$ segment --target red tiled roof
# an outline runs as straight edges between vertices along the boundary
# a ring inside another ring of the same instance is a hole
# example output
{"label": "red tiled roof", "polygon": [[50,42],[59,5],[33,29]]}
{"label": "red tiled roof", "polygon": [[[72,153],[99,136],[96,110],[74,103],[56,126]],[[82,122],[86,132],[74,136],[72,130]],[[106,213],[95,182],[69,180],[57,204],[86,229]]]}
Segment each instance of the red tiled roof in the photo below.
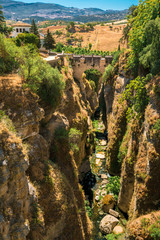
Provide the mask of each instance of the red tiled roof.
{"label": "red tiled roof", "polygon": [[31,27],[31,25],[26,23],[21,22],[17,22],[17,23],[12,25],[12,27]]}

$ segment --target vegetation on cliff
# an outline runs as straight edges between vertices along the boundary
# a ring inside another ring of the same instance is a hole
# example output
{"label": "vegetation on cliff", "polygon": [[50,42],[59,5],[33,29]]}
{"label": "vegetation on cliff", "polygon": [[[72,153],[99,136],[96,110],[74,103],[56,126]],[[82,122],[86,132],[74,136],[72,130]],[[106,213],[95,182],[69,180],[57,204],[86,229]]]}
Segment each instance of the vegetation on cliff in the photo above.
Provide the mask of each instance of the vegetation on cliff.
{"label": "vegetation on cliff", "polygon": [[159,72],[160,64],[159,60],[160,56],[159,44],[160,38],[160,4],[159,0],[155,0],[149,1],[150,0],[146,0],[142,2],[141,2],[135,10],[136,14],[131,15],[129,19],[129,23],[127,23],[131,26],[131,30],[128,32],[129,40],[129,47],[130,45],[132,52],[131,50],[130,56],[128,60],[128,67],[133,70],[132,71],[135,77],[138,73],[138,70],[142,65],[145,70],[154,74],[160,73]]}
{"label": "vegetation on cliff", "polygon": [[[159,239],[160,234],[159,225],[159,203],[160,193],[156,188],[160,181],[159,175],[157,170],[160,164],[159,134],[160,130],[159,100],[160,94],[159,88],[160,62],[160,52],[159,48],[160,38],[160,2],[156,0],[151,1],[150,0],[140,1],[138,6],[133,8],[129,17],[126,32],[125,38],[128,42],[130,48],[121,53],[116,63],[108,66],[103,77],[105,85],[106,103],[110,106],[107,106],[107,115],[108,137],[109,139],[107,151],[107,168],[112,175],[121,175],[121,184],[120,193],[118,199],[118,207],[129,216],[127,239]],[[112,100],[108,98],[109,93],[112,94]],[[149,220],[145,221],[146,215]]]}
{"label": "vegetation on cliff", "polygon": [[[33,44],[29,44],[25,35],[26,34],[19,34],[21,35],[15,40],[17,44],[17,39],[23,40],[23,46],[17,47],[15,43],[12,39],[7,39],[2,35],[0,35],[0,74],[4,74],[18,71],[21,76],[23,77],[24,81],[24,86],[30,88],[33,92],[37,93],[42,100],[48,104],[55,108],[57,105],[62,95],[64,88],[65,84],[63,78],[58,69],[52,67],[40,58],[37,48]],[[38,37],[33,34],[29,34],[38,44]]]}

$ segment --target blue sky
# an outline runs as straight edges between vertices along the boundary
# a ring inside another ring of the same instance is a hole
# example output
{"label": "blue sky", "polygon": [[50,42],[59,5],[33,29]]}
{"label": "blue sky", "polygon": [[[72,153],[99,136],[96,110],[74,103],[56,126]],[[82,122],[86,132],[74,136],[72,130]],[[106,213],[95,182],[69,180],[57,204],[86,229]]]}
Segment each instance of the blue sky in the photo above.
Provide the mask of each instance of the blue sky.
{"label": "blue sky", "polygon": [[86,8],[90,7],[95,8],[100,8],[105,10],[107,9],[111,9],[120,10],[128,8],[133,4],[138,5],[139,1],[140,0],[45,0],[17,0],[15,1],[20,1],[28,3],[35,2],[55,3],[62,5],[71,7]]}

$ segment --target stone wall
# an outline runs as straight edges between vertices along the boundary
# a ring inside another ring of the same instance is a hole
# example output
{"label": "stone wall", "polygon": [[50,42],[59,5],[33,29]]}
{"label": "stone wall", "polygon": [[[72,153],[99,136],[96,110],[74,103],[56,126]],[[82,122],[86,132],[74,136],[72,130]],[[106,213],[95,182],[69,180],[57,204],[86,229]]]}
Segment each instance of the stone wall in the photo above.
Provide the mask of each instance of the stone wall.
{"label": "stone wall", "polygon": [[78,56],[73,56],[72,65],[73,69],[74,77],[79,80],[81,79],[83,73],[87,70],[92,68],[96,69],[102,73],[100,74],[103,74],[107,65],[112,62],[112,58],[113,57],[109,56],[105,58],[100,57],[102,56],[84,56],[76,57]]}
{"label": "stone wall", "polygon": [[[87,70],[92,68],[96,69],[102,73],[100,74],[103,74],[107,65],[108,65],[112,62],[113,58],[112,56],[107,56],[104,58],[101,57],[103,56],[87,55],[82,55],[64,54],[58,54],[57,57],[63,62],[64,57],[68,56],[69,59],[73,69],[73,76],[78,80],[80,80],[82,78],[82,74]],[[53,67],[53,64],[52,65]]]}

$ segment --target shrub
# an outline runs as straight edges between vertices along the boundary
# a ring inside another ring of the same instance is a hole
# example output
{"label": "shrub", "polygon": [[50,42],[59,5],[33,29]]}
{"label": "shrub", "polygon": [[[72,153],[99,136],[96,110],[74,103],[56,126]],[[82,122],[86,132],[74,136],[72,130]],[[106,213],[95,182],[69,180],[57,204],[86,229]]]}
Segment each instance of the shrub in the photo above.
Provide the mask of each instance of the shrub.
{"label": "shrub", "polygon": [[148,103],[149,99],[149,98],[147,94],[146,85],[147,81],[146,78],[142,77],[143,78],[138,77],[137,78],[133,80],[127,85],[126,89],[123,93],[123,99],[127,100],[129,107],[127,113],[127,120],[130,121],[131,117],[132,119],[135,113],[136,113],[136,116],[138,119],[142,117],[144,113],[144,111]]}
{"label": "shrub", "polygon": [[112,177],[109,178],[109,182],[106,186],[106,189],[108,194],[111,193],[113,193],[115,200],[118,200],[118,196],[120,191],[120,177],[116,176]]}
{"label": "shrub", "polygon": [[40,97],[40,98],[53,107],[56,108],[56,107],[60,101],[61,97],[64,87],[64,82],[62,81],[62,77],[63,78],[58,69],[48,68],[46,73],[41,83],[37,92]]}
{"label": "shrub", "polygon": [[39,57],[38,53],[31,47],[33,46],[24,46],[21,50],[20,54],[19,55],[20,69],[20,73],[23,78],[24,78],[25,82],[25,86],[29,87],[33,91],[38,94],[43,101],[48,104],[55,108],[59,102],[65,86],[62,75],[60,73],[57,68],[53,68]]}
{"label": "shrub", "polygon": [[36,46],[37,47],[39,47],[40,44],[39,39],[35,34],[31,33],[20,33],[15,39],[16,45],[19,46],[26,44],[32,44]]}
{"label": "shrub", "polygon": [[61,36],[63,34],[62,31],[60,31],[56,30],[55,34],[58,36]]}
{"label": "shrub", "polygon": [[[92,81],[95,83],[95,90],[97,93],[98,89],[99,83],[100,76],[101,78],[101,74],[98,70],[94,69],[91,69],[87,70],[84,72],[86,75],[87,80]],[[93,85],[91,82],[92,86],[93,86]]]}
{"label": "shrub", "polygon": [[0,110],[0,120],[3,124],[7,125],[6,126],[10,131],[15,133],[16,131],[12,121],[5,113],[4,111]]}
{"label": "shrub", "polygon": [[85,209],[87,213],[89,218],[91,218],[93,214],[93,210],[92,209],[89,205],[89,201],[85,200]]}
{"label": "shrub", "polygon": [[160,140],[160,119],[158,119],[154,124],[152,128],[154,131],[157,137],[157,142],[159,138]]}
{"label": "shrub", "polygon": [[154,74],[158,73],[160,64],[159,59],[159,52],[160,54],[159,46],[158,41],[159,43],[160,32],[159,9],[159,0],[151,0],[153,1],[143,0],[145,1],[140,1],[140,2],[136,10],[133,15],[130,16],[128,23],[130,30],[128,35],[129,37],[129,43],[130,47],[132,50],[128,61],[128,65],[135,77],[138,73],[139,63],[139,60],[144,67],[149,69]]}
{"label": "shrub", "polygon": [[55,51],[58,52],[62,52],[62,50],[64,46],[62,43],[58,42],[56,45],[56,47]]}
{"label": "shrub", "polygon": [[15,45],[13,41],[10,39],[5,39],[4,35],[0,34],[0,74],[9,73],[18,68],[19,65],[17,59],[16,61],[16,57],[18,53],[18,49]]}
{"label": "shrub", "polygon": [[117,52],[116,50],[113,54],[112,66],[113,66],[118,62],[121,51],[119,49]]}
{"label": "shrub", "polygon": [[73,151],[73,152],[77,153],[79,150],[78,144],[81,138],[82,134],[83,133],[79,132],[81,131],[75,128],[71,128],[69,132],[69,140],[70,146]]}
{"label": "shrub", "polygon": [[110,63],[106,68],[104,73],[103,76],[103,81],[105,82],[106,80],[106,82],[112,78],[113,76],[113,72],[114,68]]}
{"label": "shrub", "polygon": [[92,90],[96,91],[95,90],[96,88],[95,82],[91,80],[89,82],[91,86]]}
{"label": "shrub", "polygon": [[120,234],[114,235],[113,232],[112,234],[108,234],[106,238],[108,240],[112,240],[125,239],[121,237],[124,235]]}
{"label": "shrub", "polygon": [[152,224],[149,229],[150,234],[153,239],[155,240],[159,240],[160,238],[160,216],[158,221],[155,222],[157,223]]}

